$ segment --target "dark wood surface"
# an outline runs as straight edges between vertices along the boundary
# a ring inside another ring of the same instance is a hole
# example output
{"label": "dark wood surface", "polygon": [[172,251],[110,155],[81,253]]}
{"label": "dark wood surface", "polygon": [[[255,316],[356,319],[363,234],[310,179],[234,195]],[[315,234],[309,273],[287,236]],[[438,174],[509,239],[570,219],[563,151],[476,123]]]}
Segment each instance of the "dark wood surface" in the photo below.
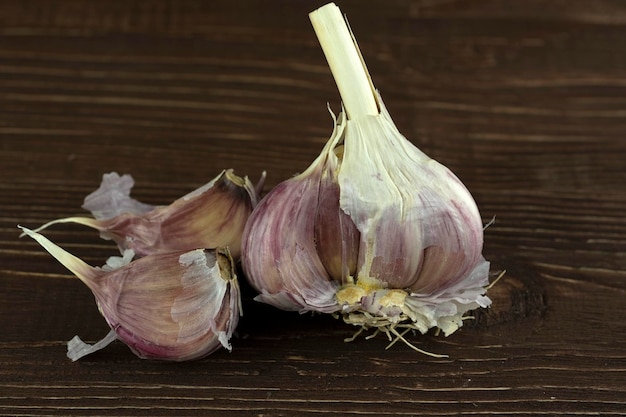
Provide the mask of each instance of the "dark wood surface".
{"label": "dark wood surface", "polygon": [[[384,337],[343,343],[353,329],[331,317],[285,313],[253,301],[253,290],[244,287],[244,314],[231,353],[222,350],[198,362],[175,364],[140,360],[119,342],[74,364],[65,357],[66,342],[76,334],[95,342],[108,331],[89,290],[32,241],[18,238],[17,224],[35,227],[51,219],[80,214],[83,197],[97,187],[104,172],[132,173],[137,199],[163,205],[213,178],[224,167],[253,178],[268,170],[266,189],[306,168],[323,146],[333,127],[325,103],[339,110],[339,96],[307,16],[321,1],[60,1],[0,1],[0,415],[205,416],[430,415],[626,415],[626,7],[622,1],[475,0],[345,1],[338,4],[349,18],[375,82],[400,130],[425,152],[454,170],[475,196],[484,219],[498,218],[486,231],[484,253],[496,270],[507,269],[507,275],[491,290],[494,306],[448,338],[432,335],[410,338],[420,348],[450,355],[446,360],[423,356],[399,344],[387,351]],[[47,236],[93,265],[99,265],[116,250],[85,227],[66,225],[49,229]]]}

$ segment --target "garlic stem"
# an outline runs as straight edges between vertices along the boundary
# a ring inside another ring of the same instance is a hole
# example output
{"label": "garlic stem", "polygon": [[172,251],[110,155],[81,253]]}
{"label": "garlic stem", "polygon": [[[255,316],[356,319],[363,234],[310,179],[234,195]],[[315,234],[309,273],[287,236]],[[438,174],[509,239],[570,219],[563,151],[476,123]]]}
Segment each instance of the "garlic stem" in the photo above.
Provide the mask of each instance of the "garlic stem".
{"label": "garlic stem", "polygon": [[310,13],[309,17],[324,53],[340,93],[346,113],[348,118],[353,120],[365,115],[379,115],[379,109],[372,81],[355,39],[339,9],[334,3],[330,3]]}

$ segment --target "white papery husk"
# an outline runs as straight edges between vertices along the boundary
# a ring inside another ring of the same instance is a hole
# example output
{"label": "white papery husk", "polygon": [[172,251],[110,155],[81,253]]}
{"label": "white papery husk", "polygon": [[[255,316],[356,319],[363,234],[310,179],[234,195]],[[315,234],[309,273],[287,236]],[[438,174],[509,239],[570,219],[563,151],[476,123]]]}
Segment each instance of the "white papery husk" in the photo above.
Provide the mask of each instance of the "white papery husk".
{"label": "white papery husk", "polygon": [[[485,295],[489,280],[489,263],[482,256],[483,231],[480,215],[471,194],[451,171],[416,148],[398,132],[378,92],[379,116],[367,116],[354,120],[347,120],[342,112],[336,120],[337,126],[327,148],[330,158],[336,156],[330,151],[340,144],[344,145],[343,159],[340,165],[338,180],[340,187],[340,207],[353,220],[361,235],[359,266],[356,279],[349,278],[337,292],[354,287],[364,295],[359,299],[348,300],[337,297],[342,307],[340,314],[346,323],[362,327],[357,333],[371,328],[400,337],[399,329],[413,329],[423,334],[434,327],[448,336],[461,327],[468,311],[489,306],[492,301]],[[445,265],[455,259],[444,256],[440,265],[433,265],[433,258],[428,259],[429,265],[414,265],[415,270],[426,268],[439,276],[419,277],[417,283],[406,281],[408,277],[398,276],[388,280],[375,278],[381,272],[372,273],[373,260],[382,253],[393,257],[383,246],[392,244],[393,239],[403,239],[401,247],[414,247],[414,253],[403,254],[414,257],[409,262],[425,262],[420,253],[432,246],[443,247],[444,252],[466,254],[467,258],[457,265]],[[402,228],[411,228],[415,233],[395,233],[380,225],[393,225],[395,221]],[[420,289],[419,280],[427,281]]]}

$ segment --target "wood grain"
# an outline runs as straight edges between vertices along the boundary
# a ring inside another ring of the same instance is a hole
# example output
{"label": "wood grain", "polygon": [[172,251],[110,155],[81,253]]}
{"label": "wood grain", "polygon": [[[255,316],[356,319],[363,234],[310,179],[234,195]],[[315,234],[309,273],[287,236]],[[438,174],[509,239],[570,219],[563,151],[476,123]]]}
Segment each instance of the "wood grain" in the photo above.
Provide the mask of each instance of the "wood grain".
{"label": "wood grain", "polygon": [[[330,317],[282,312],[253,301],[254,292],[244,284],[244,314],[231,353],[222,350],[198,362],[173,364],[139,360],[120,342],[74,364],[65,357],[65,342],[77,334],[87,341],[98,340],[108,329],[87,289],[30,240],[18,238],[17,224],[35,227],[51,219],[80,214],[83,197],[97,187],[103,172],[131,173],[136,179],[135,198],[155,204],[167,203],[204,183],[225,167],[253,178],[268,170],[266,190],[306,167],[320,151],[333,126],[325,104],[339,111],[339,96],[306,14],[325,2],[153,1],[0,1],[0,411],[1,416],[114,416],[513,415],[626,415],[626,176],[626,9],[621,1],[383,0],[339,2],[349,18],[375,82],[400,130],[425,152],[454,170],[474,194],[485,222],[497,218],[485,233],[485,256],[507,275],[490,290],[495,304],[448,338],[431,334],[410,338],[418,347],[450,356],[442,360],[421,356],[399,344],[387,351],[385,337],[343,343],[354,329]],[[46,236],[96,266],[117,250],[81,226],[60,225],[50,229]]]}

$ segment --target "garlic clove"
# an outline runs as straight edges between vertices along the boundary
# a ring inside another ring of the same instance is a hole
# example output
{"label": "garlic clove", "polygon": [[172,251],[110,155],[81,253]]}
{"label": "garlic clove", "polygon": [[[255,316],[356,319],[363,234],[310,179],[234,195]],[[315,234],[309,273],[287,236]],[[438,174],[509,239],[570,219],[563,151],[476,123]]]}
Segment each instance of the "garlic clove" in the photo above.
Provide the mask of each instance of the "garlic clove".
{"label": "garlic clove", "polygon": [[326,153],[326,159],[319,182],[319,192],[316,206],[314,239],[317,252],[329,276],[343,283],[347,277],[355,276],[358,260],[360,234],[356,226],[348,214],[340,209],[340,189],[337,179],[342,156],[342,145],[338,146]]}
{"label": "garlic clove", "polygon": [[[341,275],[335,276],[329,275],[328,270],[345,270],[345,267],[335,265],[332,259],[337,257],[336,249],[342,245],[340,237],[332,237],[333,243],[324,247],[325,243],[317,240],[323,237],[317,234],[317,224],[321,219],[321,212],[330,210],[337,203],[323,197],[325,193],[336,193],[336,185],[332,182],[338,168],[338,159],[332,151],[336,144],[329,141],[322,152],[306,171],[287,180],[274,187],[258,204],[249,218],[243,233],[241,262],[246,278],[260,293],[255,299],[275,306],[284,310],[334,312],[340,309],[334,295],[341,282]],[[335,223],[328,219],[329,231],[350,236],[350,226],[337,227],[341,217],[334,216]],[[353,251],[353,239],[346,237],[346,241],[352,240],[349,244],[343,244],[345,253]],[[334,129],[342,129],[342,125],[336,124]]]}
{"label": "garlic clove", "polygon": [[78,223],[99,230],[103,238],[115,240],[121,250],[132,249],[138,256],[199,248],[228,247],[235,260],[240,257],[241,236],[248,217],[257,203],[265,176],[265,172],[256,188],[252,184],[247,177],[241,178],[234,174],[233,170],[224,170],[210,182],[180,198],[167,206],[152,206],[141,203],[131,198],[130,193],[133,183],[132,177],[125,175],[120,177],[117,173],[105,174],[100,188],[86,197],[83,207],[91,211],[95,218],[79,217],[71,217],[52,221],[35,230],[40,231],[53,224],[62,223]]}
{"label": "garlic clove", "polygon": [[[249,221],[254,227],[243,233],[248,237],[243,240],[242,253],[242,265],[251,284],[259,290],[260,294],[257,299],[280,307],[286,310],[308,311],[335,311],[338,307],[334,295],[337,285],[328,276],[314,244],[314,224],[319,182],[320,173],[318,169],[311,172],[291,179],[274,188],[259,204],[252,215],[263,222]],[[253,253],[258,256],[250,257],[245,255]]]}
{"label": "garlic clove", "polygon": [[233,261],[228,249],[180,251],[146,256],[115,268],[94,268],[59,247],[40,234],[22,227],[24,233],[31,237],[87,285],[94,294],[100,311],[115,334],[110,334],[92,348],[76,339],[70,343],[68,353],[73,360],[105,346],[115,338],[128,345],[135,354],[142,358],[176,361],[183,361],[201,358],[222,347],[231,350],[230,339],[238,322],[241,311],[239,290]]}

